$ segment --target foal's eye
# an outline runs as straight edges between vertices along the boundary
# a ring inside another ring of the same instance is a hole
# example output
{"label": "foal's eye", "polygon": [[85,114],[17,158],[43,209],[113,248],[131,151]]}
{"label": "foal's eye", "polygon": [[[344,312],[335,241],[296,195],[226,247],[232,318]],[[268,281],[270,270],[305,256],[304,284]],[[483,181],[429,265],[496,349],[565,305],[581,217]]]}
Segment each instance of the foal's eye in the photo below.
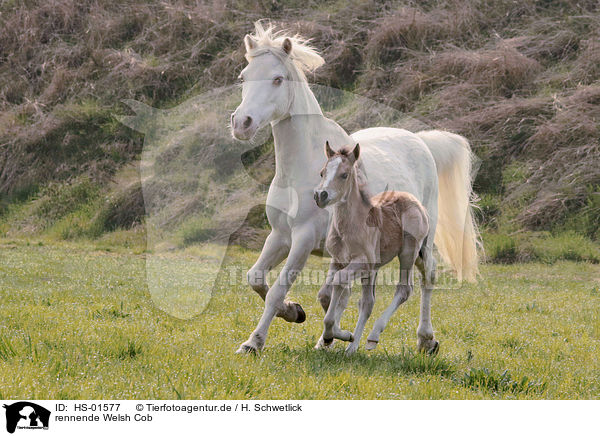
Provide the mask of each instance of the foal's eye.
{"label": "foal's eye", "polygon": [[348,173],[343,173],[341,176],[342,179],[347,179],[348,177]]}
{"label": "foal's eye", "polygon": [[276,77],[273,81],[273,84],[277,86],[281,85],[283,81],[283,77],[279,76],[280,77]]}

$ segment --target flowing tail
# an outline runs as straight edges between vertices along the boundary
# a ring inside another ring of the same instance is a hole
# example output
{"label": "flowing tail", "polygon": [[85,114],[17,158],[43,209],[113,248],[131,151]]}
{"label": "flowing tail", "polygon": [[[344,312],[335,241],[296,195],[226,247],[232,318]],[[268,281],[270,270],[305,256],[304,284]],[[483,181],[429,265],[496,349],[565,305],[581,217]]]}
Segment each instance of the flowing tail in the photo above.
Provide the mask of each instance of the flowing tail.
{"label": "flowing tail", "polygon": [[472,182],[472,163],[474,158],[468,142],[464,137],[444,131],[431,130],[416,133],[426,143],[434,158],[437,168],[439,188],[438,201],[438,219],[434,242],[443,260],[455,270],[459,281],[464,280],[473,282],[477,280],[479,259],[478,246],[481,246],[479,233],[472,212],[473,203]]}

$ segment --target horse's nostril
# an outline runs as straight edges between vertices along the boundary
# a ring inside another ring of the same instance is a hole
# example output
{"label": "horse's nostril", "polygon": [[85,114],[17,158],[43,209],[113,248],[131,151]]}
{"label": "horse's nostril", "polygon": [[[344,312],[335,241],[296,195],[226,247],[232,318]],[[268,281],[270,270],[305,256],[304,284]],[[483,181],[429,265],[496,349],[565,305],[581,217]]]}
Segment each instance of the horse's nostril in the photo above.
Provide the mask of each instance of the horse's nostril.
{"label": "horse's nostril", "polygon": [[320,196],[320,201],[323,202],[327,200],[328,196],[328,195],[327,191],[321,191]]}
{"label": "horse's nostril", "polygon": [[249,128],[252,123],[252,118],[249,116],[247,116],[243,123],[243,127],[245,128]]}

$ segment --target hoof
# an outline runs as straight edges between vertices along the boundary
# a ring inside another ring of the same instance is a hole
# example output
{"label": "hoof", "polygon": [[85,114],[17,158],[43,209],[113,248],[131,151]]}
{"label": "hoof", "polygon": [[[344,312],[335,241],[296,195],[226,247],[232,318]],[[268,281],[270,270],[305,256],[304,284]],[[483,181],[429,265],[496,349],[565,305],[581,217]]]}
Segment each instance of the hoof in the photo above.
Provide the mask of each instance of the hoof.
{"label": "hoof", "polygon": [[297,311],[297,317],[295,322],[298,323],[303,323],[306,319],[306,314],[301,305],[297,303],[294,303],[296,307]]}
{"label": "hoof", "polygon": [[433,339],[429,339],[429,340],[422,341],[418,340],[418,351],[421,352],[426,353],[429,355],[435,355],[438,353],[439,349],[439,343],[437,340]]}
{"label": "hoof", "polygon": [[365,347],[365,349],[371,351],[369,350],[374,350],[377,346],[379,341],[367,340]]}
{"label": "hoof", "polygon": [[433,356],[438,354],[439,350],[439,342],[436,340],[435,340],[433,345],[427,352],[427,354]]}
{"label": "hoof", "polygon": [[333,342],[334,338],[333,337],[331,338],[323,338],[323,344],[326,346],[330,346]]}
{"label": "hoof", "polygon": [[251,345],[247,344],[242,344],[238,349],[235,354],[256,354],[260,351],[257,348]]}
{"label": "hoof", "polygon": [[353,355],[358,349],[358,344],[352,343],[350,343],[347,347],[345,351],[345,354],[348,356]]}
{"label": "hoof", "polygon": [[333,347],[333,339],[329,344],[325,344],[322,337],[321,337],[317,343],[314,348],[317,350],[331,350]]}

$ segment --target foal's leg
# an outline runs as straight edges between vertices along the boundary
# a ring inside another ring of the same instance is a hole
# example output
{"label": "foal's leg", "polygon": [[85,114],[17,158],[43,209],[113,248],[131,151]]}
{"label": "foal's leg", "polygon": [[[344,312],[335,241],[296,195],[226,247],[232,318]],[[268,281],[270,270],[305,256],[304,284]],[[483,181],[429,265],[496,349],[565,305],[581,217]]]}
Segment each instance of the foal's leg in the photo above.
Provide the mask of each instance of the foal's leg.
{"label": "foal's leg", "polygon": [[[326,279],[319,292],[317,297],[326,314],[330,306],[334,286],[333,281],[335,273],[341,269],[342,266],[332,260],[330,264]],[[333,341],[327,344],[326,345],[323,339],[323,335],[322,334],[314,348],[317,349],[322,349],[329,348],[333,345]],[[337,311],[341,305],[342,306],[344,301],[342,299],[338,305],[337,303]],[[336,313],[336,322],[339,328],[339,319]],[[347,304],[348,295],[345,298]]]}
{"label": "foal's leg", "polygon": [[251,337],[238,348],[237,353],[255,352],[262,349],[266,340],[269,327],[274,317],[279,314],[288,321],[301,322],[305,321],[305,314],[299,304],[285,301],[285,297],[291,286],[304,266],[311,252],[316,245],[317,235],[313,226],[308,225],[293,231],[291,249],[286,263],[273,286],[269,290],[265,299],[265,309],[257,327],[250,336]]}
{"label": "foal's leg", "polygon": [[353,341],[352,333],[346,330],[342,330],[339,325],[342,314],[346,307],[351,290],[352,282],[358,277],[364,273],[367,262],[366,258],[361,257],[354,260],[345,268],[334,273],[332,277],[328,276],[328,282],[333,288],[332,296],[324,320],[325,331],[317,344],[316,348],[321,348],[328,347],[332,342],[334,338],[346,341]]}
{"label": "foal's leg", "polygon": [[421,251],[422,258],[416,263],[422,275],[422,289],[420,309],[420,319],[417,331],[418,340],[417,345],[419,351],[424,351],[430,354],[435,354],[439,349],[439,342],[435,339],[432,325],[430,312],[431,308],[431,296],[435,280],[436,266],[436,261],[433,255],[433,247],[424,245]]}
{"label": "foal's leg", "polygon": [[404,303],[409,297],[413,290],[413,267],[419,252],[420,243],[412,235],[405,233],[404,235],[402,249],[399,255],[400,265],[400,280],[397,286],[395,294],[391,303],[377,320],[367,339],[366,350],[372,350],[378,345],[380,333],[384,330],[390,319],[400,305]]}
{"label": "foal's leg", "polygon": [[330,305],[324,319],[324,330],[320,341],[326,347],[330,346],[335,338],[346,341],[352,341],[352,335],[350,331],[342,330],[339,326],[339,319],[347,303],[348,298],[351,291],[350,288],[351,283],[344,283],[342,284],[334,284],[333,289],[332,296]]}
{"label": "foal's leg", "polygon": [[372,271],[368,276],[362,278],[362,295],[359,301],[359,316],[353,335],[353,342],[348,345],[346,349],[346,354],[352,354],[357,351],[364,328],[367,321],[371,314],[375,301],[375,286],[377,274],[377,271]]}
{"label": "foal's leg", "polygon": [[333,280],[335,273],[341,269],[341,265],[332,260],[330,264],[326,279],[323,285],[319,291],[317,297],[319,302],[323,308],[324,312],[326,313],[329,307],[333,289]]}

